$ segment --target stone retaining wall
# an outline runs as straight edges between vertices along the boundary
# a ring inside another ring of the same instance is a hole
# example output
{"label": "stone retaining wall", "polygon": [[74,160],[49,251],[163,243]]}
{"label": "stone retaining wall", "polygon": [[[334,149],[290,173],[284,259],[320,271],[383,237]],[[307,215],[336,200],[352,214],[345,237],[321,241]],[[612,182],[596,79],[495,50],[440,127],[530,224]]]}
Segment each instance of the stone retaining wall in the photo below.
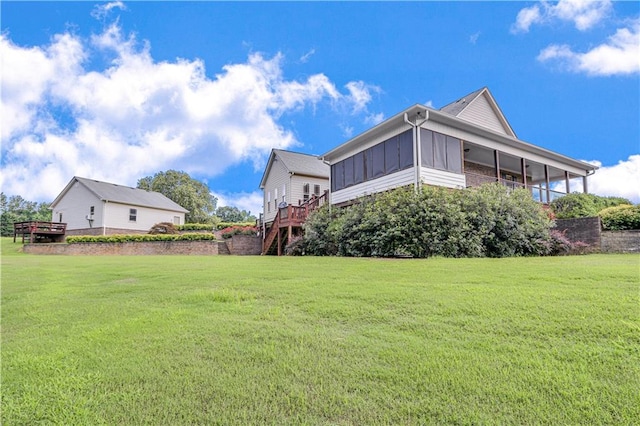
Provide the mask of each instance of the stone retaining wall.
{"label": "stone retaining wall", "polygon": [[58,243],[46,244],[41,243],[35,244],[24,244],[23,251],[30,254],[57,255],[218,255],[218,241],[206,240],[208,241],[164,241],[142,242],[102,243],[86,243],[62,244]]}
{"label": "stone retaining wall", "polygon": [[640,230],[627,230],[625,231],[603,231],[601,234],[601,251],[607,253],[640,253]]}

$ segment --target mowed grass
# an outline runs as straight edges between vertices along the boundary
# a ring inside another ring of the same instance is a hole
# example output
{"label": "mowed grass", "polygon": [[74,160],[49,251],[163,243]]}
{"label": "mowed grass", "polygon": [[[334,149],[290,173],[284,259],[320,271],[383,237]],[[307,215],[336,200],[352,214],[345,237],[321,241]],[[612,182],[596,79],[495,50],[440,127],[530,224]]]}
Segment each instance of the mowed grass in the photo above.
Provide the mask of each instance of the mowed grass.
{"label": "mowed grass", "polygon": [[640,417],[640,257],[636,255],[597,255],[549,258],[396,260],[298,257],[202,257],[198,256],[78,257],[24,255],[15,251],[21,245],[2,240],[2,424],[340,424],[638,424]]}

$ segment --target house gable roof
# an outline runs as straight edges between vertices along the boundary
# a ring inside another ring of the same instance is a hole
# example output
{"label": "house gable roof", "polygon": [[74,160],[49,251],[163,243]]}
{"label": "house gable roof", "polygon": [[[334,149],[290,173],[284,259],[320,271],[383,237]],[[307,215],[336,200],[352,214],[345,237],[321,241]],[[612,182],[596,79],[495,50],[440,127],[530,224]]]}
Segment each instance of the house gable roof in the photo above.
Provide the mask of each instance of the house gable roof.
{"label": "house gable roof", "polygon": [[458,118],[471,122],[475,124],[512,137],[517,138],[515,133],[506,119],[494,98],[487,87],[483,87],[441,108],[440,111],[450,114]]}
{"label": "house gable roof", "polygon": [[161,193],[104,182],[75,176],[56,198],[51,205],[53,208],[76,183],[81,184],[98,198],[103,201],[139,206],[184,213],[188,213],[188,211]]}
{"label": "house gable roof", "polygon": [[318,156],[277,149],[273,149],[270,156],[261,181],[260,186],[261,190],[265,187],[267,178],[275,161],[281,161],[281,163],[290,174],[295,174],[329,179],[330,170],[329,166],[319,159]]}

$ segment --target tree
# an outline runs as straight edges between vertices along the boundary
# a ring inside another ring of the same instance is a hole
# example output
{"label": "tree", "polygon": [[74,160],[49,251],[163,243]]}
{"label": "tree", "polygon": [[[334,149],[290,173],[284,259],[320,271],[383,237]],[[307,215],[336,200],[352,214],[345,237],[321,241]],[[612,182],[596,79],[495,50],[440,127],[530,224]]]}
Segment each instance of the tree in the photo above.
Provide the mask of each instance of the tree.
{"label": "tree", "polygon": [[216,215],[223,222],[232,222],[236,223],[249,222],[255,221],[256,219],[249,211],[243,210],[233,206],[221,206],[216,211]]}
{"label": "tree", "polygon": [[192,178],[186,172],[171,170],[164,172],[159,172],[152,176],[147,176],[137,181],[137,188],[158,192],[164,195],[189,211],[185,216],[186,223],[212,223],[214,219],[213,215],[216,209],[217,198],[212,195],[207,185]]}
{"label": "tree", "polygon": [[550,205],[555,214],[558,219],[564,219],[586,217],[595,217],[602,210],[609,207],[613,207],[619,205],[628,205],[632,204],[628,199],[617,197],[604,197],[593,194],[581,193],[572,193],[560,198],[553,200]]}
{"label": "tree", "polygon": [[3,236],[9,236],[13,235],[13,222],[36,221],[51,221],[51,216],[50,203],[43,202],[39,203],[26,200],[18,195],[7,197],[4,193],[0,193],[0,234]]}

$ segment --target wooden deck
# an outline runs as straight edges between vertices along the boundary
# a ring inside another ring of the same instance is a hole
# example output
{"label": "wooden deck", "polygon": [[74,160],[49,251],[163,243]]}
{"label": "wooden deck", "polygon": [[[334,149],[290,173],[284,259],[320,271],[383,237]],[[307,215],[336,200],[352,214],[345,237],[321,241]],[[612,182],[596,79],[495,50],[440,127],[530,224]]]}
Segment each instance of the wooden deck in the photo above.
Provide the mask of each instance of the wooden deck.
{"label": "wooden deck", "polygon": [[290,244],[293,236],[301,235],[302,227],[310,213],[324,204],[328,201],[328,190],[319,197],[314,197],[302,204],[297,206],[289,204],[285,207],[279,208],[275,218],[269,229],[264,237],[262,254],[277,254],[279,257],[282,253],[283,245]]}
{"label": "wooden deck", "polygon": [[29,221],[27,222],[14,222],[14,231],[13,242],[16,242],[17,235],[22,235],[22,243],[25,243],[25,235],[31,243],[44,242],[60,242],[64,241],[67,223],[33,221]]}

